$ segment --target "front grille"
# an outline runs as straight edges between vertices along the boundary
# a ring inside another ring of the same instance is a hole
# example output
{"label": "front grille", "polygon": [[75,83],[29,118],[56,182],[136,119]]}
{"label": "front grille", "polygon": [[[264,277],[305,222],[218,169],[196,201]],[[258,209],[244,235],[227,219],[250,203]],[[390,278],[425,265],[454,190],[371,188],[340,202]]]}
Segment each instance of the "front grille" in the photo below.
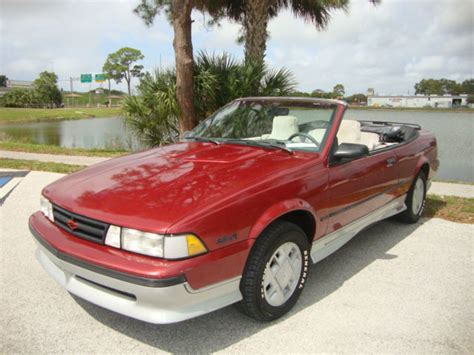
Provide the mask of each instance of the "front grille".
{"label": "front grille", "polygon": [[[108,228],[108,224],[83,216],[73,213],[55,205],[53,207],[54,223],[69,233],[81,238],[99,243],[103,243]],[[72,225],[75,228],[71,228]]]}

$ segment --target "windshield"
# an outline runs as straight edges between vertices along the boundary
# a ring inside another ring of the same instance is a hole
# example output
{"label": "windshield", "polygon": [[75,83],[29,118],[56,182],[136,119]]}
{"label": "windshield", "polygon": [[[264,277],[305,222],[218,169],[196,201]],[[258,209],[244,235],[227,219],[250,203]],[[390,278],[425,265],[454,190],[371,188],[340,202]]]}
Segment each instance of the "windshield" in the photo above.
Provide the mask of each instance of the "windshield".
{"label": "windshield", "polygon": [[225,143],[273,146],[278,146],[286,150],[298,149],[299,150],[320,151],[325,142],[327,134],[331,126],[337,104],[331,104],[315,102],[303,102],[287,100],[275,101],[265,100],[261,101],[249,100],[238,100],[224,107],[202,122],[189,133],[186,138],[192,140],[211,141],[216,144]]}

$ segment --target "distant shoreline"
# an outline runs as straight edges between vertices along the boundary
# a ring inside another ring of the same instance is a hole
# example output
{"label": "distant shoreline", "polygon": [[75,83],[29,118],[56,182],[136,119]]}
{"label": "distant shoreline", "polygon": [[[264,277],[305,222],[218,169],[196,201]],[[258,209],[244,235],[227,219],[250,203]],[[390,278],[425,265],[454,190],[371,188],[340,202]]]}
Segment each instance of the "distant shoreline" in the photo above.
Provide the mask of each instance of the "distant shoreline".
{"label": "distant shoreline", "polygon": [[432,112],[442,112],[463,113],[474,113],[474,108],[436,108],[422,107],[418,108],[404,107],[373,107],[353,105],[349,105],[349,108],[353,110],[363,110],[386,111],[409,111]]}
{"label": "distant shoreline", "polygon": [[0,125],[16,124],[21,123],[44,122],[56,121],[73,120],[92,118],[113,117],[120,116],[120,108],[85,108],[81,107],[69,108],[42,109],[38,108],[12,108],[0,107]]}

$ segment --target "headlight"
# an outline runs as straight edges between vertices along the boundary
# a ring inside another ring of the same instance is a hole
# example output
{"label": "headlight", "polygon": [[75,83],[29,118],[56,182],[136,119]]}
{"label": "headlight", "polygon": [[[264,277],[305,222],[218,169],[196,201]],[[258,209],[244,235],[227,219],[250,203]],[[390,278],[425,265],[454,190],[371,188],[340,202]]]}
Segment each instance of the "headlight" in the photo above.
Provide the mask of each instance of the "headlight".
{"label": "headlight", "polygon": [[111,225],[108,230],[105,240],[105,244],[111,246],[125,250],[141,254],[168,259],[180,259],[197,255],[207,252],[206,248],[200,239],[196,236],[192,234],[180,235],[164,235],[152,233]]}
{"label": "headlight", "polygon": [[143,232],[134,229],[122,228],[121,245],[123,249],[141,254],[153,256],[158,257],[164,257],[163,250],[163,236],[158,234]]}
{"label": "headlight", "polygon": [[54,222],[53,208],[51,202],[48,200],[43,196],[41,196],[40,199],[40,210],[50,221]]}

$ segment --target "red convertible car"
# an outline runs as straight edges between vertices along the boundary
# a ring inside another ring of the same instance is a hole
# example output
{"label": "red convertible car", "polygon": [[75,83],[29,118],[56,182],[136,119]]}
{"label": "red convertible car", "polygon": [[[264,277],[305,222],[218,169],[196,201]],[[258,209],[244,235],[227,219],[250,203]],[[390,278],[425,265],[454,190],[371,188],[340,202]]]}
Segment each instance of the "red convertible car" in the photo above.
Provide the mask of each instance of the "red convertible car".
{"label": "red convertible car", "polygon": [[430,180],[439,167],[436,138],[415,124],[345,120],[346,103],[340,101],[303,98],[254,97],[235,100],[198,125],[181,142],[109,160],[62,178],[44,188],[41,198],[41,210],[31,216],[29,222],[30,230],[38,243],[37,258],[46,271],[70,293],[110,310],[151,323],[172,323],[198,316],[237,302],[245,313],[259,320],[269,321],[280,317],[292,308],[305,286],[310,266],[334,252],[370,224],[395,215],[402,221],[413,223],[420,218]]}

